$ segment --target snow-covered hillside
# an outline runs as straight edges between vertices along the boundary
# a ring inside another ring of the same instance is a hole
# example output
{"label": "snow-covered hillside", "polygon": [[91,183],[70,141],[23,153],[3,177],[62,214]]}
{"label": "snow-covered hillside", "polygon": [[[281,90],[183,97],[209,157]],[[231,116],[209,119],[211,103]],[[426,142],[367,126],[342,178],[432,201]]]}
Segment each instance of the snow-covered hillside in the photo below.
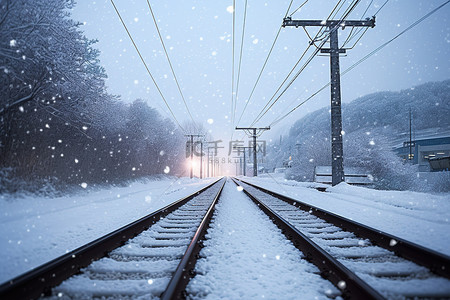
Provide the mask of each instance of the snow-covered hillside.
{"label": "snow-covered hillside", "polygon": [[[411,108],[413,134],[417,139],[421,133],[426,137],[436,137],[450,134],[450,80],[439,82],[432,82],[398,92],[381,92],[365,96],[343,105],[344,165],[363,167],[375,179],[374,183],[381,188],[439,190],[441,186],[450,180],[450,176],[433,180],[438,186],[428,186],[432,183],[422,181],[416,182],[411,176],[415,175],[416,170],[414,166],[404,165],[392,150],[393,147],[406,140],[406,134],[409,134],[409,112]],[[291,127],[287,136],[283,137],[282,142],[271,147],[267,159],[269,168],[281,167],[282,162],[292,158],[295,171],[288,172],[288,177],[292,179],[309,181],[313,179],[314,167],[318,165],[331,165],[330,116],[329,108],[324,108],[309,114],[299,120]]]}

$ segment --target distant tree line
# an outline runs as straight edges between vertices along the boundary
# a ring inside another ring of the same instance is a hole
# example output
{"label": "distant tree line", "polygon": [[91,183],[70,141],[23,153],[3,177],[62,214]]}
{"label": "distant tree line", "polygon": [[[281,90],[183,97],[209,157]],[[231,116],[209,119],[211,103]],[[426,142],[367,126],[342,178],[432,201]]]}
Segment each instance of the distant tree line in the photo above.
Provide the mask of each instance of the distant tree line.
{"label": "distant tree line", "polygon": [[69,10],[74,6],[74,1],[56,0],[39,1],[17,0],[0,0],[0,191],[7,189],[5,183],[52,181],[63,183],[98,183],[124,180],[146,175],[163,173],[164,169],[170,168],[170,174],[178,173],[180,151],[184,150],[182,137],[173,123],[161,115],[142,100],[137,100],[130,105],[123,104],[117,97],[107,94],[105,86],[106,71],[99,65],[99,51],[92,47],[96,41],[87,39],[79,29],[81,24],[71,20]]}

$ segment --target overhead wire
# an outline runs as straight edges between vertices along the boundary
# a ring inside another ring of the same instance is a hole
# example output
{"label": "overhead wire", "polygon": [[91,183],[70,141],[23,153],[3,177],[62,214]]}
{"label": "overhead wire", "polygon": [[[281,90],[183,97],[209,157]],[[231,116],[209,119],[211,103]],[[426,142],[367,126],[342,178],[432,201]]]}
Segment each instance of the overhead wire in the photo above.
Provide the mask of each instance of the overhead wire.
{"label": "overhead wire", "polygon": [[[361,38],[364,36],[368,29],[368,27],[362,27],[356,30],[355,29],[353,26],[347,38],[344,42],[341,47],[341,49],[345,48],[345,47],[348,43],[357,36],[358,36],[360,32],[364,31],[353,45],[352,47],[348,48],[346,48],[350,50],[354,48]],[[360,20],[362,21],[364,18],[367,12],[372,5],[374,1],[375,0],[371,0],[369,4],[366,8],[362,15]],[[355,31],[355,34],[352,35],[353,31]],[[386,4],[389,0],[388,0],[384,3]]]}
{"label": "overhead wire", "polygon": [[[339,0],[336,4],[335,6],[329,15],[327,19],[328,21],[330,18],[333,19],[335,17],[345,3],[345,1],[341,0]],[[317,39],[321,39],[322,37],[326,32],[327,31],[323,31],[317,38]],[[322,26],[321,30],[323,28]]]}
{"label": "overhead wire", "polygon": [[234,121],[235,119],[235,115],[237,104],[239,88],[241,67],[243,48],[244,44],[245,30],[247,11],[247,6],[248,0],[245,0],[244,16],[243,21],[242,34],[241,38],[240,53],[238,66],[238,70],[236,87],[233,113],[233,117],[232,120]]}
{"label": "overhead wire", "polygon": [[[239,125],[239,124],[246,109],[250,101],[259,82],[263,72],[265,68],[273,50],[276,43],[280,34],[282,28],[283,28],[280,24],[280,26],[266,58],[262,67],[254,84],[250,94],[247,100],[246,101],[244,108],[240,115],[237,125]],[[286,12],[285,17],[286,18],[289,12],[289,10],[293,2],[293,0],[291,0],[291,1]],[[306,0],[305,3],[307,2]]]}
{"label": "overhead wire", "polygon": [[[233,126],[233,120],[234,100],[234,76],[235,70],[234,72],[235,64],[235,0],[233,0],[233,4],[232,11],[233,9],[232,16],[232,62],[231,83],[231,108],[230,113],[231,123]],[[232,133],[234,131],[233,127],[232,129]]]}
{"label": "overhead wire", "polygon": [[140,51],[125,23],[113,0],[110,0],[120,20],[130,39],[140,58],[147,72],[151,78],[159,93],[164,102],[169,110],[171,114],[173,119],[181,130],[185,132],[184,128],[181,125],[177,119],[170,106],[164,96],[156,81],[150,71]]}
{"label": "overhead wire", "polygon": [[[417,20],[405,29],[386,42],[381,45],[362,58],[342,72],[341,76],[345,75],[356,67],[363,62],[381,50],[395,40],[422,22],[443,7],[449,3],[450,3],[450,0],[448,0],[442,4],[431,11],[422,17]],[[287,113],[281,117],[274,120],[270,125],[271,127],[274,126],[284,119],[293,112],[327,87],[330,86],[331,82],[329,82],[322,87]],[[387,0],[383,6],[388,2]],[[376,12],[378,13],[381,9]]]}
{"label": "overhead wire", "polygon": [[[293,83],[304,70],[307,66],[317,54],[325,43],[326,43],[332,31],[337,31],[340,25],[348,16],[355,8],[358,4],[360,0],[355,0],[357,1],[353,1],[352,5],[347,8],[344,13],[340,20],[336,25],[336,26],[330,29],[325,39],[323,39],[321,43],[310,56],[308,59],[299,70],[289,83],[271,104],[267,108],[267,104],[263,109],[257,117],[253,122],[251,126],[252,126],[258,122],[273,106],[281,97]],[[285,79],[269,101],[268,103],[272,100],[287,80],[293,70],[291,72]],[[305,55],[306,51],[311,47],[311,42],[308,47],[304,53],[303,53],[301,59]]]}
{"label": "overhead wire", "polygon": [[[255,119],[257,121],[253,121],[251,126],[252,126],[259,120],[261,115],[267,107],[271,102],[281,88],[291,75],[297,66],[306,54],[313,43],[316,48],[318,48],[315,44],[315,42],[320,34],[324,26],[322,26],[319,30],[314,38],[315,39],[310,39],[311,41],[310,43],[291,70],[280,85],[276,91],[269,100],[263,108],[259,113]],[[342,1],[343,0],[339,0],[329,15],[328,14],[327,21],[331,17],[333,13],[337,8]]]}
{"label": "overhead wire", "polygon": [[[308,101],[323,90],[329,86],[331,82],[328,82],[327,84],[314,93],[304,101],[297,106],[294,110],[296,109]],[[366,27],[364,32],[358,39],[351,48],[345,48],[347,49],[353,49],[369,28],[367,27]],[[361,18],[361,20],[362,20],[367,12],[373,1],[371,1],[371,2],[364,12]],[[386,5],[389,0],[386,0],[379,10],[373,15],[376,16],[382,8]],[[358,32],[355,33],[355,36],[364,29],[365,28],[360,28]],[[292,101],[287,107],[291,106],[292,104],[298,100],[297,98],[296,100]],[[345,43],[340,47],[344,49]],[[346,42],[352,41],[350,37],[350,41],[348,38]],[[291,113],[291,111],[287,113],[287,115]],[[273,121],[272,124],[274,123]]]}
{"label": "overhead wire", "polygon": [[378,9],[374,15],[376,15],[380,12],[378,11],[382,11],[380,10],[383,9],[383,8],[389,1],[390,0],[386,0],[382,6]]}
{"label": "overhead wire", "polygon": [[310,0],[307,0],[305,1],[296,9],[290,14],[290,18],[291,17],[299,10]]}
{"label": "overhead wire", "polygon": [[363,13],[361,17],[361,21],[362,20],[369,9],[373,3],[374,0],[371,0],[371,1]]}
{"label": "overhead wire", "polygon": [[160,32],[159,27],[158,25],[150,3],[149,0],[147,0],[147,3],[152,16],[153,21],[157,30],[158,35],[160,39],[162,45],[172,73],[178,89],[186,109],[189,115],[191,120],[195,127],[195,122],[190,110],[188,106],[176,75],[172,64],[169,56],[164,42]]}

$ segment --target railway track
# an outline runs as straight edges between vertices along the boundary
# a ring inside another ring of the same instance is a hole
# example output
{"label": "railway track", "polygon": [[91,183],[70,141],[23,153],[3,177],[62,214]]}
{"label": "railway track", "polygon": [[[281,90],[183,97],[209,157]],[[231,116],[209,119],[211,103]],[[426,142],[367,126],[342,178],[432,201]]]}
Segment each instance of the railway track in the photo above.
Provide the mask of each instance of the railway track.
{"label": "railway track", "polygon": [[341,290],[345,298],[358,299],[450,299],[450,258],[444,255],[344,218],[323,210],[265,189],[241,180],[233,179],[237,185],[242,186],[245,192],[277,225],[294,244],[299,249],[306,255],[307,259],[314,263],[321,271],[322,276],[328,279]]}
{"label": "railway track", "polygon": [[[169,299],[183,299],[187,297],[186,286],[196,274],[195,266],[197,259],[206,257],[200,251],[217,202],[225,185],[226,179],[220,179],[199,191],[93,242],[12,280],[0,287],[0,299]],[[300,252],[299,259],[303,258],[315,264],[322,277],[334,284],[337,289],[319,292],[327,298],[364,299],[450,299],[449,258],[440,254],[392,236],[377,231],[298,201],[233,178],[236,185],[242,186],[245,193],[278,227]],[[307,275],[295,268],[300,278]],[[215,239],[214,235],[209,235],[209,239]]]}
{"label": "railway track", "polygon": [[225,183],[225,179],[220,179],[197,192],[84,246],[16,278],[0,286],[0,299],[35,299],[39,297],[49,299],[122,299],[142,297],[167,299],[180,298],[190,277],[201,246],[201,242],[212,216],[214,208]]}

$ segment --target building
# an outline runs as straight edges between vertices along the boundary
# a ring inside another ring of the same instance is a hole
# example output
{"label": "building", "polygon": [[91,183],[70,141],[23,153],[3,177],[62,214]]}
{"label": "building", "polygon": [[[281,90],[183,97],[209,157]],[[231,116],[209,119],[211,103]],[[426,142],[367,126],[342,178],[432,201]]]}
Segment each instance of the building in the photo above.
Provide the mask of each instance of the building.
{"label": "building", "polygon": [[412,162],[411,163],[419,165],[419,171],[424,172],[431,171],[435,168],[433,163],[431,167],[429,160],[432,159],[442,159],[446,157],[450,157],[450,136],[446,137],[445,137],[417,139],[411,142],[404,142],[402,146],[394,148],[395,152],[406,161],[408,160]]}

